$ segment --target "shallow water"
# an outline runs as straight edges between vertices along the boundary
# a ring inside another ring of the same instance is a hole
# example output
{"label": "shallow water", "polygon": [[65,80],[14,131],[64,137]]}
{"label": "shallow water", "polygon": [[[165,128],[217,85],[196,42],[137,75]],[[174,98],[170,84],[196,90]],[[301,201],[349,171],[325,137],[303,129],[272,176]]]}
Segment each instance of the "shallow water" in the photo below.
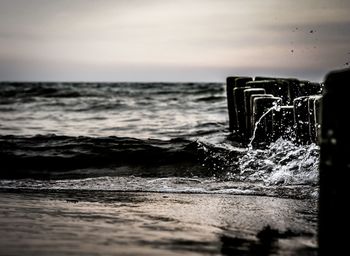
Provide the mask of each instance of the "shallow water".
{"label": "shallow water", "polygon": [[315,255],[316,247],[315,235],[316,221],[313,201],[305,201],[267,197],[228,195],[178,194],[107,192],[84,191],[78,194],[74,191],[35,193],[28,191],[19,194],[3,193],[0,199],[0,212],[1,234],[0,245],[2,255],[153,255],[244,255],[311,255]]}

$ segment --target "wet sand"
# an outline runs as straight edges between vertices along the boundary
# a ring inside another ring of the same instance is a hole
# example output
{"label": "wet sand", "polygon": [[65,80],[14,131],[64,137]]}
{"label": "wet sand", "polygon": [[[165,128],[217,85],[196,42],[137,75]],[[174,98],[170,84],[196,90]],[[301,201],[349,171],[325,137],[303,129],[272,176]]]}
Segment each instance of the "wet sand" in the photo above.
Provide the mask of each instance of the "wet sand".
{"label": "wet sand", "polygon": [[316,255],[316,245],[317,207],[315,200],[301,200],[256,196],[245,196],[222,194],[180,194],[80,191],[13,191],[9,190],[0,192],[0,255]]}

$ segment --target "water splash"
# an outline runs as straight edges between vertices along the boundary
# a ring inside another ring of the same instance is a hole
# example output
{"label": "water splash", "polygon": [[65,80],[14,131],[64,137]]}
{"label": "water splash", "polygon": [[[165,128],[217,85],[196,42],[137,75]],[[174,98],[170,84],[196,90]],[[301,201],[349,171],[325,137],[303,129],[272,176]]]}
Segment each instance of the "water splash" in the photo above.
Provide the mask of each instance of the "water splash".
{"label": "water splash", "polygon": [[277,100],[279,101],[273,102],[273,106],[266,111],[259,119],[254,125],[254,126],[253,134],[248,145],[248,149],[251,150],[253,148],[252,145],[253,142],[256,136],[256,132],[258,128],[259,125],[265,116],[266,116],[273,110],[280,111],[281,106],[280,105],[281,100]]}
{"label": "water splash", "polygon": [[[142,177],[135,167],[110,167],[102,169],[91,168],[73,171],[81,178],[70,178],[42,180],[27,179],[15,180],[0,180],[0,189],[31,190],[84,190],[137,192],[182,193],[236,194],[268,196],[292,198],[317,198],[318,192],[318,174],[319,148],[316,144],[298,146],[289,141],[281,138],[270,144],[265,150],[236,148],[227,141],[216,140],[210,138],[204,141],[197,141],[194,146],[199,157],[200,169],[205,174],[195,175],[200,173],[192,168],[188,170],[188,166],[180,166],[180,176],[166,175],[166,168],[172,169],[177,166],[160,167],[161,172],[157,171],[156,167],[150,168],[159,175],[147,177],[144,171]],[[87,178],[86,176],[81,176],[79,172],[107,175]]]}
{"label": "water splash", "polygon": [[231,144],[231,141],[229,141],[225,138],[221,138],[217,136],[213,137],[207,137],[197,140],[197,147],[199,159],[198,159],[202,166],[207,169],[208,173],[213,177],[221,178],[225,179],[227,172],[236,172],[238,165],[237,165],[239,157],[243,155],[246,151],[246,149],[237,147]]}
{"label": "water splash", "polygon": [[257,182],[261,181],[266,185],[318,185],[319,146],[315,144],[307,145],[297,145],[290,141],[280,138],[278,140],[272,143],[264,150],[258,149],[249,149],[244,156],[239,159],[239,172],[238,176],[243,181]]}

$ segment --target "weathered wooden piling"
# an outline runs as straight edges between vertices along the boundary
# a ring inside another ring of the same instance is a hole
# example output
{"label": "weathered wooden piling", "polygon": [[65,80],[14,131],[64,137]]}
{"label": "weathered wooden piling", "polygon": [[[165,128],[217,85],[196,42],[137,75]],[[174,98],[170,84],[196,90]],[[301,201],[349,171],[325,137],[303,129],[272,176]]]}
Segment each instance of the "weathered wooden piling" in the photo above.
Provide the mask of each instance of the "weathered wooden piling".
{"label": "weathered wooden piling", "polygon": [[245,142],[245,133],[246,129],[245,125],[244,108],[244,90],[249,88],[251,87],[246,86],[247,82],[252,81],[252,78],[248,77],[240,77],[235,79],[235,87],[233,91],[233,97],[235,112],[235,118],[234,122],[236,135],[240,137],[241,142]]}
{"label": "weathered wooden piling", "polygon": [[316,135],[315,142],[316,144],[320,144],[321,140],[321,126],[322,120],[321,116],[322,104],[322,96],[321,96],[317,98],[314,103],[315,123],[315,127]]}
{"label": "weathered wooden piling", "polygon": [[323,256],[336,255],[344,255],[349,249],[349,231],[350,223],[348,202],[350,197],[349,183],[350,177],[350,124],[349,120],[350,104],[349,98],[350,92],[350,69],[335,71],[328,74],[325,81],[325,90],[322,101],[322,115],[320,169],[320,186],[318,242],[319,240],[319,255]]}
{"label": "weathered wooden piling", "polygon": [[307,82],[305,85],[304,90],[301,92],[304,93],[306,95],[317,95],[322,93],[322,91],[323,85],[320,83],[311,82]]}
{"label": "weathered wooden piling", "polygon": [[285,139],[291,139],[291,137],[293,132],[294,120],[294,107],[292,106],[282,106],[277,109],[272,111],[272,121],[273,135],[273,139],[275,140],[281,137]]}
{"label": "weathered wooden piling", "polygon": [[254,79],[254,81],[260,81],[273,80],[277,80],[278,78],[273,77],[261,76],[256,76]]}
{"label": "weathered wooden piling", "polygon": [[250,88],[252,89],[248,89],[244,90],[244,99],[245,109],[246,127],[246,132],[248,137],[250,137],[252,134],[252,122],[251,118],[252,112],[251,103],[251,99],[253,95],[264,95],[265,93],[265,89],[261,88]]}
{"label": "weathered wooden piling", "polygon": [[[290,106],[285,108],[283,106],[281,114],[275,111],[273,123],[276,123],[274,133],[274,137],[283,136],[286,131],[281,128],[285,126],[295,134],[293,137],[297,143],[306,144],[313,142],[318,143],[320,135],[320,121],[318,117],[320,107],[319,100],[319,94],[322,90],[323,85],[319,83],[314,83],[307,81],[303,81],[293,78],[255,77],[254,81],[249,77],[239,77],[236,76],[227,78],[227,94],[229,118],[229,129],[234,135],[233,137],[239,142],[245,144],[253,134],[254,124],[256,117],[253,112],[253,105],[255,98],[263,94],[266,98],[271,97],[280,97],[279,105],[284,106]],[[294,127],[290,127],[290,123],[294,123]],[[288,121],[284,116],[288,116]]]}
{"label": "weathered wooden piling", "polygon": [[300,96],[299,93],[300,81],[298,79],[292,78],[288,78],[283,80],[288,84],[289,96],[288,106],[289,105],[293,105],[293,100],[298,97]]}
{"label": "weathered wooden piling", "polygon": [[243,142],[247,140],[246,133],[245,110],[244,97],[244,92],[245,90],[251,88],[246,86],[244,87],[240,87],[234,88],[234,97],[236,114],[237,122],[237,132]]}
{"label": "weathered wooden piling", "polygon": [[310,143],[309,124],[308,104],[308,100],[309,96],[302,96],[302,97],[295,98],[293,102],[294,110],[294,118],[295,128],[296,138],[296,142],[300,144],[306,144]]}
{"label": "weathered wooden piling", "polygon": [[298,97],[305,96],[317,95],[322,93],[322,84],[308,81],[304,80],[300,81],[298,82],[300,83],[294,83],[293,87],[292,85],[291,88],[291,95],[292,99],[294,99]]}
{"label": "weathered wooden piling", "polygon": [[[233,91],[235,87],[244,86],[246,81],[250,81],[253,79],[249,77],[229,76],[231,77],[227,77],[226,82],[227,103],[228,105],[229,125],[229,130],[232,132],[236,130],[237,128],[237,119],[235,107],[235,103],[233,93]],[[238,79],[237,83],[236,84],[236,79]]]}
{"label": "weathered wooden piling", "polygon": [[253,111],[254,104],[254,100],[257,98],[259,98],[263,97],[268,98],[268,97],[270,98],[275,97],[271,94],[253,94],[252,96],[251,94],[250,105],[250,111],[251,115],[250,116],[251,130],[249,132],[250,136],[252,135],[255,127]]}
{"label": "weathered wooden piling", "polygon": [[289,91],[289,84],[282,80],[258,80],[260,81],[255,81],[247,82],[247,86],[249,86],[253,88],[264,88],[267,94],[272,94],[277,97],[281,97],[283,106],[288,104],[290,100]]}
{"label": "weathered wooden piling", "polygon": [[312,143],[316,143],[318,141],[317,136],[317,128],[318,124],[317,122],[319,113],[316,111],[320,108],[316,109],[316,105],[319,105],[320,99],[323,97],[320,95],[313,95],[308,97],[308,111],[309,117],[308,121],[309,125],[309,130],[310,140]]}
{"label": "weathered wooden piling", "polygon": [[235,82],[235,87],[245,87],[247,82],[252,81],[252,78],[250,77],[240,77],[236,79]]}
{"label": "weathered wooden piling", "polygon": [[253,124],[257,126],[255,126],[255,131],[253,143],[253,146],[258,147],[265,147],[268,143],[272,142],[273,129],[272,122],[272,107],[277,104],[280,104],[282,100],[280,97],[259,97],[254,99],[253,106]]}
{"label": "weathered wooden piling", "polygon": [[233,98],[233,89],[235,85],[235,79],[239,77],[235,76],[231,76],[226,78],[226,87],[227,103],[229,119],[229,130],[231,133],[234,129],[234,126],[235,112]]}

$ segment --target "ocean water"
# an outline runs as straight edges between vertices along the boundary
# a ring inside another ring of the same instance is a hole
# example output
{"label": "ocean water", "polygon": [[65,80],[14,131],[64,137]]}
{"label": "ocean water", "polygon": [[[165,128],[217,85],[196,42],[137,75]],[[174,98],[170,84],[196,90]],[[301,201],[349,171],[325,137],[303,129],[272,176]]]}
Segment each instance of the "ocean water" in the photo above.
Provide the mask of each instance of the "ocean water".
{"label": "ocean water", "polygon": [[[2,230],[0,234],[7,237],[0,239],[0,254],[7,255],[43,255],[47,254],[70,255],[85,253],[93,255],[174,255],[186,253],[190,255],[296,255],[315,255],[316,248],[317,198],[319,148],[315,145],[295,145],[292,141],[280,138],[263,150],[246,148],[232,140],[227,128],[228,121],[225,85],[217,83],[1,83],[0,88],[0,157],[1,163],[0,180],[1,206],[0,215]],[[15,247],[16,243],[22,244],[25,251]]]}

